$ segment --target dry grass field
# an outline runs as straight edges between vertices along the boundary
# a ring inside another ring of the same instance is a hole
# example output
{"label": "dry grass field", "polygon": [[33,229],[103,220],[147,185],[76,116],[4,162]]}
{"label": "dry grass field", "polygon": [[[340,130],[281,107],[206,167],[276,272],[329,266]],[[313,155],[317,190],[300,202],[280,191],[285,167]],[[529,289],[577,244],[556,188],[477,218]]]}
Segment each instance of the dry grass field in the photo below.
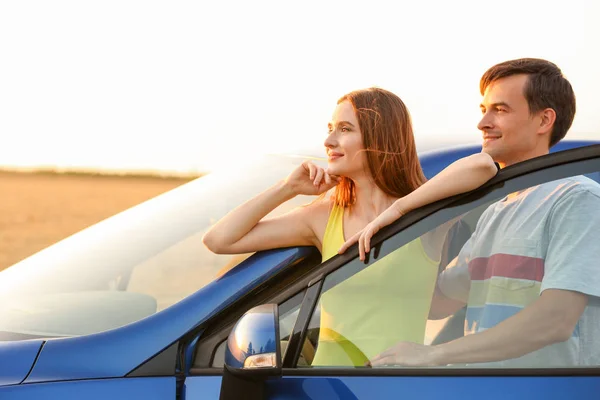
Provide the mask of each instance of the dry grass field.
{"label": "dry grass field", "polygon": [[183,178],[166,178],[147,176],[108,176],[84,174],[31,173],[0,171],[0,270],[5,268],[54,243],[93,224],[121,211],[178,186],[190,180]]}

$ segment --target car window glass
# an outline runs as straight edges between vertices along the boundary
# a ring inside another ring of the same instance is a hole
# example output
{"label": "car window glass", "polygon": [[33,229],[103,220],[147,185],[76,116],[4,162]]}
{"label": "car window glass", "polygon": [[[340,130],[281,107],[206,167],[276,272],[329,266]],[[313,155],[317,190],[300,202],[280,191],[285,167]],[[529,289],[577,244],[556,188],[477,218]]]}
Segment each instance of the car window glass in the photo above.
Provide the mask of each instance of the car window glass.
{"label": "car window glass", "polygon": [[[68,337],[91,334],[117,328],[157,313],[187,297],[212,282],[250,255],[215,255],[202,244],[202,237],[214,223],[235,207],[283,179],[305,159],[297,156],[269,155],[225,171],[211,173],[98,223],[0,272],[0,340],[22,340],[34,338]],[[314,200],[314,196],[297,196],[274,210],[270,215],[279,215]]]}
{"label": "car window glass", "polygon": [[[472,232],[469,224],[458,219],[447,226],[440,227],[442,236],[434,229],[366,267],[360,262],[353,262],[333,272],[325,278],[319,302],[310,321],[306,340],[315,350],[314,358],[306,365],[317,367],[333,366],[340,367],[352,367],[363,366],[368,360],[394,344],[399,338],[418,343],[431,343],[442,329],[446,321],[427,321],[437,275],[457,253]],[[436,241],[437,246],[429,246],[425,241]]]}
{"label": "car window glass", "polygon": [[[127,282],[120,283],[127,291],[147,295],[157,299],[157,312],[181,300],[190,294],[197,288],[201,287],[203,282],[207,283],[224,274],[252,255],[253,253],[231,255],[227,254],[215,254],[208,250],[202,242],[202,237],[217,219],[211,219],[210,225],[205,226],[202,230],[170,247],[164,251],[136,265],[133,269]],[[269,217],[280,215],[311,201],[310,197],[304,196],[299,196],[284,203],[271,213]],[[209,270],[213,275],[208,274]]]}
{"label": "car window glass", "polygon": [[[413,366],[414,356],[410,346],[428,346],[437,345],[493,328],[535,302],[545,290],[552,289],[585,294],[588,304],[570,335],[514,359],[486,360],[482,362],[450,362],[447,366],[526,368],[564,367],[600,365],[600,348],[596,345],[600,332],[600,273],[595,266],[600,256],[600,185],[580,175],[526,188],[497,201],[482,205],[455,219],[448,230],[447,222],[395,249],[367,266],[358,260],[354,260],[326,276],[317,306],[310,320],[305,345],[314,348],[314,357],[297,367],[362,367],[390,349],[397,348],[399,357],[385,359],[385,366]],[[438,232],[443,232],[444,244],[437,255],[432,253],[428,241],[435,240]],[[434,296],[437,287],[444,293],[444,297]],[[600,174],[595,172],[587,176],[599,179]]]}

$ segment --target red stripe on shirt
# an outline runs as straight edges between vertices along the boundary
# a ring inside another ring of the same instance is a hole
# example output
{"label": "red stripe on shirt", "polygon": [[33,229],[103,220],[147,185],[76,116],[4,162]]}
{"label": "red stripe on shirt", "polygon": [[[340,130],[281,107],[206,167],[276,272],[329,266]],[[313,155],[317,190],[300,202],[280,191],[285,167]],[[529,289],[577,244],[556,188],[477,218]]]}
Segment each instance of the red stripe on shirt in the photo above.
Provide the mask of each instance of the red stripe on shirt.
{"label": "red stripe on shirt", "polygon": [[488,258],[475,258],[469,264],[469,271],[472,280],[485,280],[495,276],[505,277],[510,278],[531,280],[541,282],[544,275],[544,259],[538,258],[506,254],[496,254]]}

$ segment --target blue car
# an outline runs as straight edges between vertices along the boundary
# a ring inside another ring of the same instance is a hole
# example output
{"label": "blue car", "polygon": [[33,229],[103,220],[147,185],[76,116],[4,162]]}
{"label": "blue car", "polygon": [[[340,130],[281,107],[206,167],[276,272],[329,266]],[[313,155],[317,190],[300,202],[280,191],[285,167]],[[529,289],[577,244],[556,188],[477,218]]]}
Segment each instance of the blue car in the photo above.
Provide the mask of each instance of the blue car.
{"label": "blue car", "polygon": [[[28,400],[33,399],[286,399],[465,399],[598,398],[600,391],[600,367],[560,366],[510,369],[455,365],[442,368],[375,368],[348,365],[326,366],[313,363],[321,322],[320,295],[363,270],[376,267],[386,255],[444,223],[457,218],[461,225],[445,243],[448,256],[454,255],[468,237],[485,207],[510,193],[564,177],[584,175],[600,182],[600,141],[562,141],[550,154],[503,169],[495,178],[477,190],[431,204],[410,213],[375,236],[371,255],[365,262],[359,261],[356,246],[322,264],[320,253],[313,247],[288,248],[243,255],[214,255],[203,246],[202,237],[208,228],[235,206],[287,175],[306,155],[272,155],[254,160],[246,166],[212,173],[123,212],[82,231],[0,272],[0,399]],[[427,321],[424,344],[437,344],[463,335],[464,313],[463,309],[448,318]],[[454,160],[482,150],[476,145],[437,150],[419,154],[425,173],[430,178]],[[273,211],[275,215],[312,200],[300,196]],[[373,310],[377,310],[377,297],[373,296]]]}

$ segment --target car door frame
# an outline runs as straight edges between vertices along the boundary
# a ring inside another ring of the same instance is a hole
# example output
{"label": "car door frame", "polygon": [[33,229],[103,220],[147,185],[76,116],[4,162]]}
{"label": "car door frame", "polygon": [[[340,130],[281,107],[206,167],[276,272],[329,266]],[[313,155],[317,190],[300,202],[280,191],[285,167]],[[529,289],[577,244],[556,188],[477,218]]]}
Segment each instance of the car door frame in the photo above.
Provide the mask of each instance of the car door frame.
{"label": "car door frame", "polygon": [[[408,214],[396,223],[383,229],[372,240],[372,257],[363,262],[357,259],[357,248],[347,254],[322,265],[320,269],[314,273],[306,295],[312,299],[302,306],[312,310],[317,303],[323,280],[331,273],[342,267],[353,264],[362,264],[355,269],[362,270],[393,251],[443,223],[461,215],[484,204],[496,201],[511,193],[537,185],[563,178],[574,176],[600,172],[600,144],[556,153],[523,162],[501,170],[493,179],[475,191],[437,202]],[[490,376],[524,375],[524,371],[507,369],[445,368],[412,369],[408,368],[365,369],[361,368],[335,368],[301,369],[295,368],[300,346],[303,342],[312,313],[305,312],[301,309],[293,333],[295,340],[288,345],[296,350],[293,357],[289,352],[283,363],[283,376],[424,376],[459,376],[463,375]],[[600,376],[600,366],[596,367],[543,369],[528,369],[526,375],[537,376]]]}
{"label": "car door frame", "polygon": [[[302,291],[306,291],[290,340],[287,352],[283,360],[282,377],[272,379],[284,379],[288,377],[329,377],[454,376],[600,376],[600,368],[531,369],[527,371],[506,369],[438,368],[419,369],[403,368],[370,369],[366,368],[321,368],[315,369],[295,367],[312,313],[318,301],[321,287],[326,276],[338,269],[351,263],[360,264],[360,269],[364,269],[392,251],[445,222],[450,220],[484,204],[496,201],[511,193],[543,183],[567,177],[600,171],[600,145],[592,145],[549,154],[504,168],[495,177],[479,188],[471,192],[444,199],[408,213],[396,223],[384,228],[373,237],[371,255],[363,262],[358,261],[358,250],[355,245],[345,253],[334,257],[286,285],[281,291],[263,299],[263,302],[280,303]],[[191,370],[191,375],[222,375],[222,369],[214,368],[197,368]],[[221,336],[226,337],[236,320],[228,317],[228,323],[220,326]],[[239,307],[247,310],[250,304]],[[241,310],[235,313],[241,315]]]}

